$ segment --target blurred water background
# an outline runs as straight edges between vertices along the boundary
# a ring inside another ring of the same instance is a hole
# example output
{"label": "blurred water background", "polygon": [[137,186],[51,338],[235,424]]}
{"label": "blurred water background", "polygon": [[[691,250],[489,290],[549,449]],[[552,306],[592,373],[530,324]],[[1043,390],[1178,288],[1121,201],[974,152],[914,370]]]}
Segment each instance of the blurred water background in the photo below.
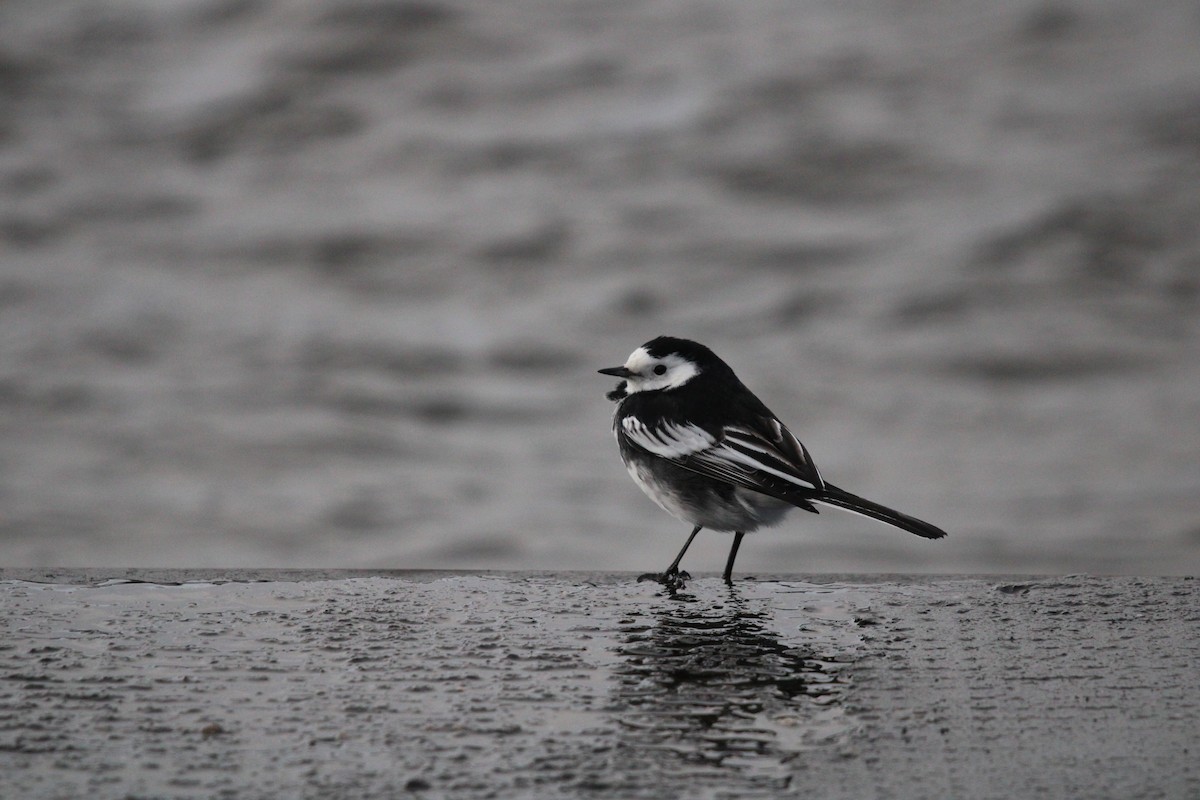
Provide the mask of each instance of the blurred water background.
{"label": "blurred water background", "polygon": [[[1193,0],[927,0],[498,0],[10,0],[0,5],[0,566],[257,566],[662,569],[688,532],[644,498],[621,468],[610,432],[609,379],[593,373],[659,333],[696,338],[714,347],[803,440],[831,481],[945,526],[952,538],[931,544],[847,514],[800,514],[746,542],[740,570],[1197,573],[1200,562],[1200,9]],[[697,541],[686,567],[719,570],[729,539],[714,533]]]}

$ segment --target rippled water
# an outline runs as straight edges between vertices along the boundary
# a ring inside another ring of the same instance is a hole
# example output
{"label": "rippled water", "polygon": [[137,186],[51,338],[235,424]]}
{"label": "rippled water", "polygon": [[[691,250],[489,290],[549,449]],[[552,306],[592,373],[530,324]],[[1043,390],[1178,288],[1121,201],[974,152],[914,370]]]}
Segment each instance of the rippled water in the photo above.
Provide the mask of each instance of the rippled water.
{"label": "rippled water", "polygon": [[[1194,220],[1200,201],[1200,21],[1191,2],[1114,0],[1078,7],[973,2],[929,5],[670,2],[617,8],[606,3],[199,0],[108,2],[4,3],[0,17],[0,556],[2,564],[217,565],[662,569],[688,531],[642,498],[620,467],[608,432],[607,380],[593,373],[664,332],[706,341],[793,427],[834,482],[944,526],[952,538],[932,545],[844,515],[798,516],[747,541],[738,566],[749,573],[843,570],[1196,572],[1200,565],[1200,238]],[[703,534],[685,567],[718,570],[728,540]]]}

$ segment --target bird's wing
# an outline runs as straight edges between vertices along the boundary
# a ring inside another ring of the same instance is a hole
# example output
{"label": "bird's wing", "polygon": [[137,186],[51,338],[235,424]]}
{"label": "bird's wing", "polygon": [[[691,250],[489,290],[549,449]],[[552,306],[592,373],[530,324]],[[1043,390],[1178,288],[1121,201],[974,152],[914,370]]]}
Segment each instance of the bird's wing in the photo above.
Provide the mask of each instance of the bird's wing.
{"label": "bird's wing", "polygon": [[701,427],[691,423],[679,423],[663,420],[650,424],[646,424],[636,416],[630,415],[620,419],[617,424],[618,429],[631,443],[652,454],[666,459],[679,460],[710,449],[718,444],[718,437]]}
{"label": "bird's wing", "polygon": [[750,487],[771,493],[793,491],[798,488],[821,491],[824,487],[824,483],[815,464],[806,449],[783,424],[773,417],[755,420],[755,424],[726,426],[720,446],[698,456],[699,460],[720,464],[728,462],[742,468],[755,484]]}
{"label": "bird's wing", "polygon": [[621,432],[631,443],[652,454],[674,462],[680,466],[703,475],[784,499],[793,499],[797,491],[823,491],[824,482],[806,449],[782,423],[772,417],[756,418],[751,425],[729,425],[714,433],[694,423],[680,423],[663,420],[649,426],[634,416],[627,416],[619,421]]}

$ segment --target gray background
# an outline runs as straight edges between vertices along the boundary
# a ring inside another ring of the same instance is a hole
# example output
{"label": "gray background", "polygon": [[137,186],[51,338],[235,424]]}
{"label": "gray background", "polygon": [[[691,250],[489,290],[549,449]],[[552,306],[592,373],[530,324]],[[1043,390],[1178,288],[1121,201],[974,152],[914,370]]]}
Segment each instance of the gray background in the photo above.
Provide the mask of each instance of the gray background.
{"label": "gray background", "polygon": [[[0,5],[0,564],[662,569],[688,530],[645,500],[618,464],[599,367],[619,364],[637,344],[664,332],[709,343],[802,438],[831,481],[949,528],[951,539],[930,544],[846,514],[797,515],[743,547],[740,569],[1189,573],[1200,564],[1200,11],[1191,0],[1056,2],[727,2],[251,0],[11,0]],[[685,565],[719,569],[727,540],[708,535]]]}

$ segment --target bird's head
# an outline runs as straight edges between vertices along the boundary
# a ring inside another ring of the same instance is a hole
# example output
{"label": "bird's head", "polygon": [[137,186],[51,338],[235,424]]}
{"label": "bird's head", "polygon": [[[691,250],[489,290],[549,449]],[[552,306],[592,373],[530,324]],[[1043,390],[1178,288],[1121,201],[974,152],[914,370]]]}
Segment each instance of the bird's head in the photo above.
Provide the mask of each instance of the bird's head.
{"label": "bird's head", "polygon": [[667,391],[678,389],[701,375],[718,368],[728,369],[720,359],[705,346],[690,340],[660,336],[635,349],[630,355],[623,366],[601,369],[598,373],[623,378],[623,384],[610,394],[610,399],[618,400],[627,395],[642,392]]}

